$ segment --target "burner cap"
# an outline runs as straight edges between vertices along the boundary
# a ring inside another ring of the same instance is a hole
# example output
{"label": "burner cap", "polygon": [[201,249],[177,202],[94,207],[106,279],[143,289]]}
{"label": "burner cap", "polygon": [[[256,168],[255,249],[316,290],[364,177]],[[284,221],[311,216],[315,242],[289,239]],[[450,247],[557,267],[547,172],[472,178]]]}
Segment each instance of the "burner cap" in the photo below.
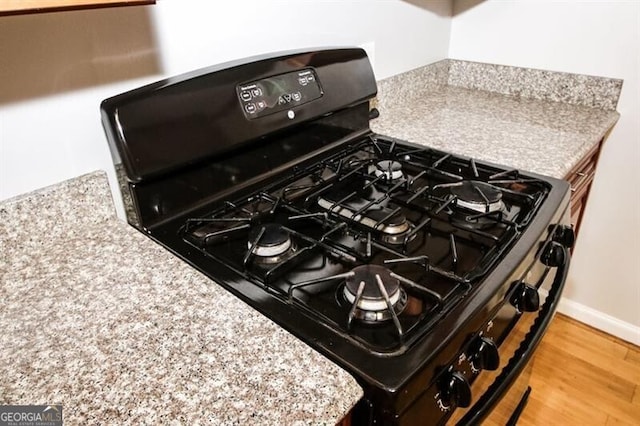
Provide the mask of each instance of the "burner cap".
{"label": "burner cap", "polygon": [[404,215],[397,213],[399,214],[392,215],[391,217],[384,221],[385,225],[394,227],[401,226],[407,223],[407,219]]}
{"label": "burner cap", "polygon": [[391,272],[387,268],[377,265],[362,265],[354,268],[352,271],[354,275],[346,279],[346,284],[344,290],[344,294],[346,298],[350,303],[354,303],[361,282],[365,282],[363,293],[356,307],[363,311],[388,311],[388,307],[384,298],[380,291],[377,276],[381,280],[393,307],[398,303],[402,293],[399,281],[391,276]]}
{"label": "burner cap", "polygon": [[466,208],[483,213],[498,211],[503,209],[504,205],[502,201],[502,193],[499,188],[484,182],[478,181],[464,181],[458,186],[454,186],[450,188],[451,193],[457,197],[457,205]]}
{"label": "burner cap", "polygon": [[247,244],[249,249],[264,228],[264,232],[253,249],[253,254],[263,257],[273,257],[281,255],[291,248],[292,243],[288,232],[283,229],[280,225],[274,224],[264,224],[266,225],[254,227],[249,233],[249,240]]}
{"label": "burner cap", "polygon": [[376,177],[384,176],[385,180],[392,180],[390,181],[401,179],[404,175],[402,171],[402,166],[400,162],[389,160],[382,160],[377,163],[375,173]]}
{"label": "burner cap", "polygon": [[[382,225],[378,228],[382,231],[381,239],[390,244],[401,244],[405,242],[406,235],[413,229],[413,225],[409,222],[405,216],[401,214],[397,214],[384,221]],[[415,233],[410,239],[415,238]]]}
{"label": "burner cap", "polygon": [[405,215],[398,213],[386,219],[382,223],[374,225],[376,229],[380,231],[386,235],[395,235],[399,234],[404,233],[409,230],[411,226]]}

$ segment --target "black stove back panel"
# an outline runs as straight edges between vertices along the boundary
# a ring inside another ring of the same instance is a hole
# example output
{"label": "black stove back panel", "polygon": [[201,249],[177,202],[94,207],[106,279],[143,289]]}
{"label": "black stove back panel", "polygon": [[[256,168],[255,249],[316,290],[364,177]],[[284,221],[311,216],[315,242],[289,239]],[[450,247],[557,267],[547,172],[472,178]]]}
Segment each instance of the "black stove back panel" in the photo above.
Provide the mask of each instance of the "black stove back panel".
{"label": "black stove back panel", "polygon": [[222,69],[208,68],[168,79],[104,100],[101,106],[103,123],[113,152],[118,152],[129,182],[142,182],[210,159],[267,135],[366,101],[376,95],[376,82],[368,59],[363,49],[335,49],[282,56]]}

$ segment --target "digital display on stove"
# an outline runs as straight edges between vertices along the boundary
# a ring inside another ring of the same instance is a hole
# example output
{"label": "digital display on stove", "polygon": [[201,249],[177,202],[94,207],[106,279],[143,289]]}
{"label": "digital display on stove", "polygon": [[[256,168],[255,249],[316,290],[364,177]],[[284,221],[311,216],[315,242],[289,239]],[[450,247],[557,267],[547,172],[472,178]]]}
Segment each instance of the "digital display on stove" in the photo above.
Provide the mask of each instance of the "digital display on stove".
{"label": "digital display on stove", "polygon": [[321,97],[323,93],[315,71],[311,67],[293,72],[279,75],[236,86],[237,95],[244,114],[247,119],[253,119],[295,107]]}

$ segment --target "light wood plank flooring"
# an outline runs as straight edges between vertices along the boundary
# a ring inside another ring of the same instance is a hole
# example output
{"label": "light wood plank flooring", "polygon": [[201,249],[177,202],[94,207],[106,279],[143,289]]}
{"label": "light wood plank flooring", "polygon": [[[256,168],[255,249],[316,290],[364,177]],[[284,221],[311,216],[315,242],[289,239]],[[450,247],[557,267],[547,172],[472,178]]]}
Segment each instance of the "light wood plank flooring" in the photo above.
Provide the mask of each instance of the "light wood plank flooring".
{"label": "light wood plank flooring", "polygon": [[627,343],[560,314],[557,314],[538,349],[534,364],[531,382],[533,389],[527,406],[518,424],[519,426],[558,425],[602,425],[606,426],[619,425],[640,425],[640,347]]}

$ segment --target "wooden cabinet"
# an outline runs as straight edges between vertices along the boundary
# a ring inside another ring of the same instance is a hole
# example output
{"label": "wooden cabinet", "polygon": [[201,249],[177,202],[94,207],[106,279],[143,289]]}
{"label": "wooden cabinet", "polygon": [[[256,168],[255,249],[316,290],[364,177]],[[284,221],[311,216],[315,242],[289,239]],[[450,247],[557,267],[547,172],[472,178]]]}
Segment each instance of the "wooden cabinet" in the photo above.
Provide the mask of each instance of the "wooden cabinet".
{"label": "wooden cabinet", "polygon": [[11,15],[47,12],[80,9],[104,7],[138,5],[151,4],[155,3],[155,0],[0,0],[0,16],[5,15]]}
{"label": "wooden cabinet", "polygon": [[585,208],[587,203],[595,173],[601,149],[608,134],[604,138],[580,159],[579,161],[565,177],[571,186],[571,223],[573,224],[577,237]]}
{"label": "wooden cabinet", "polygon": [[336,426],[352,426],[351,417],[351,413],[348,413],[346,417],[336,424]]}

